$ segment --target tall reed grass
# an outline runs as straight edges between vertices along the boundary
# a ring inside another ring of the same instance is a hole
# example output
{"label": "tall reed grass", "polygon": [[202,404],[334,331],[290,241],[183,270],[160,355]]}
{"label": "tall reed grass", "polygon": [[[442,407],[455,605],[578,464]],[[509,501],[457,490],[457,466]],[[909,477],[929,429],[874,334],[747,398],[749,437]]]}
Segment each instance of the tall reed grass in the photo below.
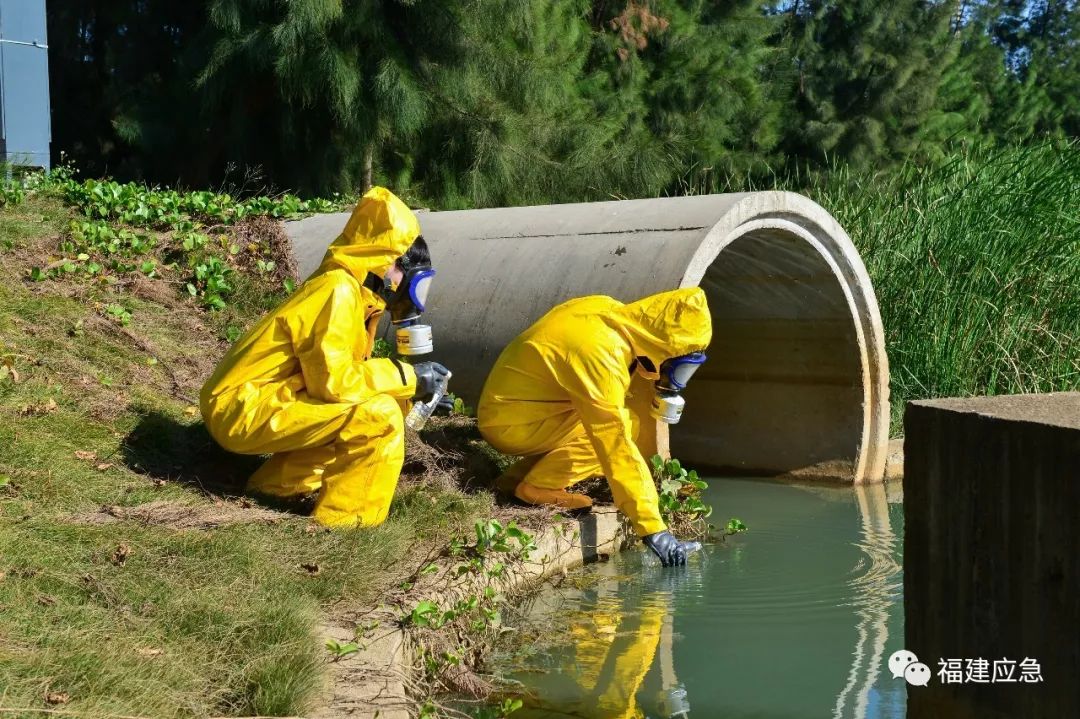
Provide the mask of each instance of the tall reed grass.
{"label": "tall reed grass", "polygon": [[867,179],[839,170],[801,190],[831,211],[849,233],[862,254],[874,284],[882,315],[890,364],[893,407],[898,414],[908,399],[1080,389],[1080,144],[1045,144],[960,155],[946,164],[928,170],[912,166],[888,177]]}

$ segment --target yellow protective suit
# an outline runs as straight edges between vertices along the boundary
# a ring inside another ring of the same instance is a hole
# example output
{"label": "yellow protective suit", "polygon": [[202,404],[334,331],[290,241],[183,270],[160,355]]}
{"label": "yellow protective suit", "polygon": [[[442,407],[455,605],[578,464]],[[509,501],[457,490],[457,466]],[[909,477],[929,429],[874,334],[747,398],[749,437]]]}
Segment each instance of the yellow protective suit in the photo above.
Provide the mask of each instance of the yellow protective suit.
{"label": "yellow protective suit", "polygon": [[599,474],[607,477],[617,507],[629,518],[640,537],[665,529],[650,468],[634,441],[639,420],[625,407],[631,380],[630,368],[637,357],[647,357],[657,369],[665,359],[706,349],[711,339],[711,319],[702,289],[686,288],[660,293],[626,305],[605,295],[574,299],[552,309],[505,348],[486,381],[477,409],[479,428],[486,440],[501,452],[525,457],[507,473],[523,475],[521,481],[542,489],[562,489]]}
{"label": "yellow protective suit", "polygon": [[588,707],[586,715],[606,719],[642,719],[646,716],[637,699],[637,695],[653,663],[660,641],[666,610],[654,604],[644,605],[637,616],[628,616],[623,613],[622,606],[600,606],[592,615],[593,622],[575,624],[573,628],[575,664],[572,674],[583,696],[582,704]]}
{"label": "yellow protective suit", "polygon": [[386,302],[364,283],[370,273],[381,279],[397,258],[405,253],[420,233],[419,222],[407,206],[387,189],[375,187],[361,198],[341,235],[331,244],[318,271],[279,307],[269,313],[233,345],[200,392],[202,416],[211,435],[223,448],[240,454],[274,454],[249,480],[248,490],[288,498],[321,490],[312,516],[326,526],[369,526],[381,523],[387,514],[404,459],[403,408],[415,392],[416,380],[412,367],[384,358],[370,358],[377,324]]}

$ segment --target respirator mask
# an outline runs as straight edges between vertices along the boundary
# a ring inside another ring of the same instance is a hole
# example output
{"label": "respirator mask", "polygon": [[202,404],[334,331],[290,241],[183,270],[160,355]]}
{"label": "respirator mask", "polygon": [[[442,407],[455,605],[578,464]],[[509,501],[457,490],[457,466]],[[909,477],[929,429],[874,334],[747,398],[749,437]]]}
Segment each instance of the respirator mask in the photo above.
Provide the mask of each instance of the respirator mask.
{"label": "respirator mask", "polygon": [[706,355],[700,351],[665,360],[659,368],[660,377],[655,383],[655,394],[652,404],[651,416],[668,424],[679,423],[686,402],[680,395],[695,372],[707,359]]}
{"label": "respirator mask", "polygon": [[404,276],[396,288],[390,289],[387,285],[383,293],[395,332],[397,354],[408,356],[427,354],[433,350],[432,330],[429,325],[419,323],[420,318],[425,309],[428,294],[435,271],[430,265],[418,265],[404,270]]}

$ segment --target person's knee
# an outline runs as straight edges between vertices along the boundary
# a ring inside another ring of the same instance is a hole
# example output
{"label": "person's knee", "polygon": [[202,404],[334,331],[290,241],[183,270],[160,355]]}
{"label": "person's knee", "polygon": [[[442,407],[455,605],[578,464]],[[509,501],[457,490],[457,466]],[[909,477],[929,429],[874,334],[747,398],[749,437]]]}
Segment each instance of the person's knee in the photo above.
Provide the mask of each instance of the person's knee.
{"label": "person's knee", "polygon": [[384,438],[404,438],[404,416],[401,404],[394,398],[388,395],[378,395],[355,406],[338,439],[346,442],[361,438],[367,439]]}

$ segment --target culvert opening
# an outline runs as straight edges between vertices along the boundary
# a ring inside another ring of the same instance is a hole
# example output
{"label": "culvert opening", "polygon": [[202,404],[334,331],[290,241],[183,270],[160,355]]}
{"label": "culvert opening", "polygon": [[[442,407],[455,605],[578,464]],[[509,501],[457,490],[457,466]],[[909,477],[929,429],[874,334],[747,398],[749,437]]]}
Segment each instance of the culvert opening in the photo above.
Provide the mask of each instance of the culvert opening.
{"label": "culvert opening", "polygon": [[724,474],[751,475],[809,474],[817,478],[851,481],[855,473],[864,426],[864,384],[856,319],[841,279],[818,248],[794,231],[773,227],[754,230],[737,237],[720,250],[699,283],[706,292],[713,319],[713,337],[708,361],[687,389],[687,406],[683,421],[672,429],[671,452],[694,466],[707,467]]}

